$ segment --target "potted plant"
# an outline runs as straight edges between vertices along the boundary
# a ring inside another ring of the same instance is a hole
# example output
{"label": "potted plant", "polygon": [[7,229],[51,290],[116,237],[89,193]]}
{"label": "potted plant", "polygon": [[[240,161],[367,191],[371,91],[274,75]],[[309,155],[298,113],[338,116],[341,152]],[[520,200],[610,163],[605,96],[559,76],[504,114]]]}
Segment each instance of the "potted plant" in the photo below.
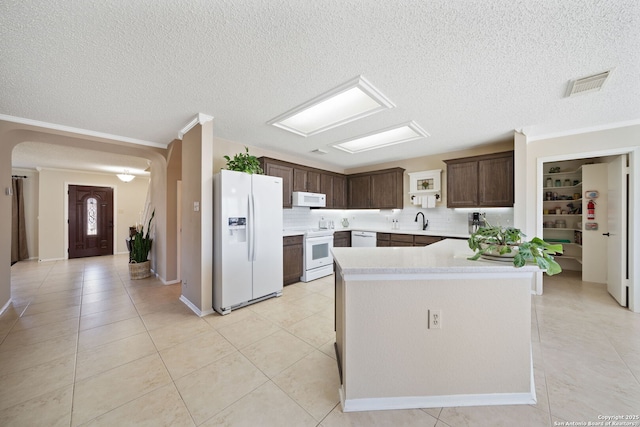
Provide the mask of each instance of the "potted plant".
{"label": "potted plant", "polygon": [[245,153],[239,153],[235,155],[232,159],[227,155],[223,156],[227,161],[227,169],[229,170],[249,173],[250,174],[263,174],[263,170],[260,166],[259,160],[254,156],[249,154],[248,147],[245,146]]}
{"label": "potted plant", "polygon": [[535,263],[550,276],[562,271],[561,267],[554,259],[553,255],[563,253],[562,244],[550,244],[537,237],[528,241],[524,241],[525,234],[519,229],[510,227],[492,226],[485,220],[485,225],[472,234],[468,240],[469,247],[477,252],[468,260],[476,260],[483,256],[511,258],[515,267],[521,267],[528,263]]}
{"label": "potted plant", "polygon": [[152,239],[149,237],[150,227],[155,214],[155,209],[150,216],[145,236],[144,230],[144,226],[140,226],[131,237],[130,246],[130,252],[129,271],[131,279],[142,279],[151,276],[150,265],[148,258],[152,243]]}

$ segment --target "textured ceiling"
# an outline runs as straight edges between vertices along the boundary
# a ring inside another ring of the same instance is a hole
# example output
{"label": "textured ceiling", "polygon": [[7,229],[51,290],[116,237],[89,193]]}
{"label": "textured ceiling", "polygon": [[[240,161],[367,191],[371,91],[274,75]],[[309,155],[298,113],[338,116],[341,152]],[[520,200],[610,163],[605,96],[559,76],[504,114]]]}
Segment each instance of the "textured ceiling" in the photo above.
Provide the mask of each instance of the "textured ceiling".
{"label": "textured ceiling", "polygon": [[[451,0],[429,1],[193,0],[189,1],[123,0],[47,0],[1,0],[0,5],[0,114],[35,120],[167,145],[198,112],[214,116],[214,133],[217,137],[322,161],[345,168],[467,148],[511,138],[514,129],[523,129],[531,137],[640,119],[640,3],[636,0],[601,1],[589,0]],[[363,75],[398,107],[307,138],[265,124],[268,120],[358,75]],[[347,154],[327,145],[415,119],[432,137],[361,154]],[[600,92],[564,99],[568,80],[615,68],[605,88]],[[330,152],[322,157],[309,153],[318,147]]]}

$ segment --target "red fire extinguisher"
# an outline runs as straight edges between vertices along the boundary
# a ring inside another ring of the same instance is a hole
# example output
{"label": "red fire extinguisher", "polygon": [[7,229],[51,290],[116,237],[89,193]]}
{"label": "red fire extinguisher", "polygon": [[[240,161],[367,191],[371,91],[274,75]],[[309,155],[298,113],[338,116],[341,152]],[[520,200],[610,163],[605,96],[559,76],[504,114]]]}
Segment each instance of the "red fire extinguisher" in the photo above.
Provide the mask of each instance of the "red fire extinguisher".
{"label": "red fire extinguisher", "polygon": [[587,219],[590,220],[594,220],[595,218],[595,203],[593,200],[589,200],[589,201],[587,204]]}

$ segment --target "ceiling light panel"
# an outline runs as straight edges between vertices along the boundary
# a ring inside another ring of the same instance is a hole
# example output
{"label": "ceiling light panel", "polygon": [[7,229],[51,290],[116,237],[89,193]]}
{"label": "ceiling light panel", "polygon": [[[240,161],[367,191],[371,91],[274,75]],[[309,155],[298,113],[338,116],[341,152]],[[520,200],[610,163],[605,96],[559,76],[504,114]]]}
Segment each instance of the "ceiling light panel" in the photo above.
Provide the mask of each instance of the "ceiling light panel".
{"label": "ceiling light panel", "polygon": [[382,130],[360,137],[332,145],[336,148],[352,154],[380,148],[411,141],[429,136],[430,135],[416,123],[412,121],[409,123]]}
{"label": "ceiling light panel", "polygon": [[271,120],[267,123],[305,137],[313,135],[370,115],[383,110],[396,107],[392,102],[363,77],[359,76],[330,91],[315,98]]}

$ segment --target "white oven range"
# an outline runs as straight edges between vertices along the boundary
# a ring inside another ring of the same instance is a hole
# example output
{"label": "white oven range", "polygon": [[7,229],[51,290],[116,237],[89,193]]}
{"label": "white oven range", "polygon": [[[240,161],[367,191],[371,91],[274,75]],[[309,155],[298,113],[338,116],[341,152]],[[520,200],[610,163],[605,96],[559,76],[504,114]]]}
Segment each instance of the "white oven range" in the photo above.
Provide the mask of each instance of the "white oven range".
{"label": "white oven range", "polygon": [[318,230],[309,230],[305,232],[304,239],[303,251],[304,269],[303,274],[300,279],[303,282],[307,282],[333,274],[333,258],[331,252],[333,245],[333,230],[329,229],[320,229]]}

